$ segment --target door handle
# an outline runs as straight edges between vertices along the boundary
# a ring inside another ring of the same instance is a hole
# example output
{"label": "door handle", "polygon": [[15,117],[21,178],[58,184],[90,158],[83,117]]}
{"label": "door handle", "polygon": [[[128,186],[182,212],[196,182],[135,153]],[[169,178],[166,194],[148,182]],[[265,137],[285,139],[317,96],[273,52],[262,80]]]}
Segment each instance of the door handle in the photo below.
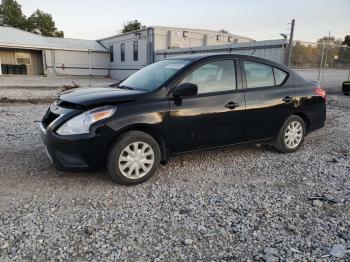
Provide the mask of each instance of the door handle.
{"label": "door handle", "polygon": [[287,96],[282,99],[286,104],[287,102],[287,104],[292,102],[293,100],[293,98],[289,96]]}
{"label": "door handle", "polygon": [[233,109],[239,106],[239,104],[234,102],[228,102],[225,106],[225,108],[232,109]]}

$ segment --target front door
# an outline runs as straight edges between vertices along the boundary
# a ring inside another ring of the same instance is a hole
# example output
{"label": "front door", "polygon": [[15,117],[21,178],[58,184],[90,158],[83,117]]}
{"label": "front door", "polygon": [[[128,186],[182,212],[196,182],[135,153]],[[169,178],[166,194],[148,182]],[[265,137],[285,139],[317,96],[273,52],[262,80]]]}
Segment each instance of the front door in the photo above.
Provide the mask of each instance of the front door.
{"label": "front door", "polygon": [[174,153],[221,146],[238,143],[244,138],[244,111],[245,107],[244,94],[243,89],[237,89],[237,82],[235,61],[232,59],[218,60],[205,63],[200,65],[182,79],[182,81],[178,84],[191,83],[198,85],[198,93],[195,95],[176,98],[171,98],[170,105],[170,119],[171,149]]}

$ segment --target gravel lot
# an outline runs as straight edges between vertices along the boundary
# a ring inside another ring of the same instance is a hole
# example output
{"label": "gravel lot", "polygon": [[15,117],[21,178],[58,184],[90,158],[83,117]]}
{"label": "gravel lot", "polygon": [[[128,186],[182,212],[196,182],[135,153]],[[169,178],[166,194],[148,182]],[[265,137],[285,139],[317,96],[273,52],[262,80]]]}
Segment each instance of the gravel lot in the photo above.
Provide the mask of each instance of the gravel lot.
{"label": "gravel lot", "polygon": [[19,100],[17,102],[21,102],[24,100],[29,101],[32,103],[39,103],[48,102],[54,99],[58,94],[67,89],[75,87],[88,87],[92,86],[96,87],[107,86],[118,81],[104,77],[93,77],[61,76],[57,77],[49,76],[1,76],[0,80],[0,103],[6,101],[7,103],[12,102],[16,102],[15,100]]}
{"label": "gravel lot", "polygon": [[289,155],[280,154],[265,146],[259,148],[254,146],[208,151],[184,155],[174,158],[149,181],[141,185],[130,187],[114,185],[104,173],[61,173],[53,168],[45,155],[34,120],[40,120],[49,104],[0,104],[0,261],[165,261],[350,261],[350,237],[350,97],[339,95],[330,95],[328,105],[328,118],[325,128],[309,135],[300,151]]}
{"label": "gravel lot", "polygon": [[0,84],[0,88],[9,87],[26,88],[30,87],[59,88],[63,86],[68,85],[68,86],[73,85],[73,81],[77,85],[84,86],[88,86],[92,85],[97,86],[102,86],[117,82],[117,81],[107,77],[90,76],[92,77],[86,76],[47,76],[13,75],[2,75],[0,78],[1,79]]}

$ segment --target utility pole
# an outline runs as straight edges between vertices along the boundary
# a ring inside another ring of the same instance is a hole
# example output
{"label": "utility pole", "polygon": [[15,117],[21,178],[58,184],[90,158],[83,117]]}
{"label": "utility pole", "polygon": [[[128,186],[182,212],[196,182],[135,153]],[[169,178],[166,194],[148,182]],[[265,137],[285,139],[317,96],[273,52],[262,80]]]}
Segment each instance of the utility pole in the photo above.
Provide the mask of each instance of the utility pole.
{"label": "utility pole", "polygon": [[318,79],[320,82],[321,75],[321,71],[323,66],[323,62],[325,50],[325,41],[323,41],[323,45],[320,64],[318,75]]}
{"label": "utility pole", "polygon": [[295,23],[295,19],[293,19],[291,24],[291,28],[289,40],[288,53],[288,60],[287,65],[289,68],[291,64],[292,52],[293,45],[294,31]]}
{"label": "utility pole", "polygon": [[283,37],[282,50],[282,63],[286,65],[287,63],[287,56],[285,52],[285,49],[287,41],[288,36],[284,33],[280,33],[280,37],[281,36]]}
{"label": "utility pole", "polygon": [[327,64],[328,52],[329,46],[330,48],[331,41],[330,39],[331,35],[331,31],[329,31],[328,38],[328,45],[325,51],[325,56],[324,63],[322,71],[322,77],[320,82],[322,83],[323,81],[325,68]]}

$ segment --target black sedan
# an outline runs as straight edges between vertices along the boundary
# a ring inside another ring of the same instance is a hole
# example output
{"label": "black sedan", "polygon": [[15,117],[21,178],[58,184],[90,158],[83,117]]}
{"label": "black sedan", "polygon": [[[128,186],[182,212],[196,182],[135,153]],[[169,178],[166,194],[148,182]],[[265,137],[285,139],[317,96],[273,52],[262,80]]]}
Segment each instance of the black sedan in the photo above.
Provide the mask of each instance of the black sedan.
{"label": "black sedan", "polygon": [[81,169],[97,169],[106,168],[113,181],[121,184],[130,185],[141,183],[152,176],[160,164],[165,164],[170,156],[186,152],[233,145],[253,143],[270,143],[280,152],[291,153],[299,149],[307,133],[323,127],[326,119],[326,93],[317,83],[308,81],[284,66],[267,60],[249,56],[225,54],[221,55],[191,56],[163,60],[145,67],[114,87],[77,89],[64,92],[50,107],[40,124],[42,137],[49,157],[55,166],[60,170]]}

